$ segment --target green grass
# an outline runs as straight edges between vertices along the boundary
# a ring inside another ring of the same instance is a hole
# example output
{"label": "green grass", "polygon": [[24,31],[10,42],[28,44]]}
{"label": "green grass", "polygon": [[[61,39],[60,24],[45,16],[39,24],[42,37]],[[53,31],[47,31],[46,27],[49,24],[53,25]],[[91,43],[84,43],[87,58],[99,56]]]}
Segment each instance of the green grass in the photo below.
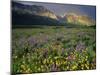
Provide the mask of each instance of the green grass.
{"label": "green grass", "polygon": [[96,67],[96,39],[95,32],[96,34],[96,29],[87,27],[81,28],[68,28],[63,26],[59,27],[51,26],[52,27],[48,26],[47,27],[39,28],[17,28],[12,30],[12,73],[29,73],[46,72],[63,71],[69,71],[82,70],[86,70],[95,69]]}

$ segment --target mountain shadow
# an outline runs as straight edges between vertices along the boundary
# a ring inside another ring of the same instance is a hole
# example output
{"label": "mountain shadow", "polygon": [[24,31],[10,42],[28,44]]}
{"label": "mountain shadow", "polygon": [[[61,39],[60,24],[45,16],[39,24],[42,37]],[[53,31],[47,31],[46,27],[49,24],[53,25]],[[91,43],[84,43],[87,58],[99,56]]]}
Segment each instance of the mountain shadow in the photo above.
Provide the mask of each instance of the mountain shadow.
{"label": "mountain shadow", "polygon": [[42,6],[31,5],[33,6],[29,5],[24,5],[19,3],[13,2],[12,3],[12,27],[30,27],[36,25],[59,25],[63,24],[61,23],[57,20],[56,15],[44,7]]}

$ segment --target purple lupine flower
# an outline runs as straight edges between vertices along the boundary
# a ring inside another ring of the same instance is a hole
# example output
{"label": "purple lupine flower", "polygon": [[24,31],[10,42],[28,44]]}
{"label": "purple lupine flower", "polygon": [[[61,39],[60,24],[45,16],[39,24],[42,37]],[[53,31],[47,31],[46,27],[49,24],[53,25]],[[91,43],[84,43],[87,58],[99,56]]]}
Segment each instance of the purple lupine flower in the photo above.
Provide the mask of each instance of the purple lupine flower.
{"label": "purple lupine flower", "polygon": [[64,48],[62,48],[62,54],[66,53],[65,52]]}
{"label": "purple lupine flower", "polygon": [[38,38],[37,36],[38,44],[40,44],[40,45],[45,43],[48,42],[48,36],[47,35],[39,34]]}
{"label": "purple lupine flower", "polygon": [[83,32],[79,32],[77,35],[80,37],[84,36],[86,34]]}
{"label": "purple lupine flower", "polygon": [[73,56],[72,54],[67,57],[67,58],[69,61],[74,60],[76,59],[74,55]]}
{"label": "purple lupine flower", "polygon": [[27,41],[29,45],[33,45],[33,46],[38,43],[38,40],[34,37],[32,36],[28,38]]}
{"label": "purple lupine flower", "polygon": [[24,43],[26,40],[25,38],[20,38],[22,39],[18,39],[20,40],[18,41],[20,45]]}
{"label": "purple lupine flower", "polygon": [[44,39],[45,41],[46,43],[49,39],[48,35],[47,37],[46,35]]}
{"label": "purple lupine flower", "polygon": [[53,72],[57,71],[57,67],[56,64],[52,64],[51,67],[51,71],[55,71]]}
{"label": "purple lupine flower", "polygon": [[20,40],[19,38],[18,44],[20,47],[24,47],[25,43],[26,43],[26,39],[25,38],[21,38]]}
{"label": "purple lupine flower", "polygon": [[70,55],[68,56],[68,60],[71,60],[72,59]]}
{"label": "purple lupine flower", "polygon": [[86,48],[84,43],[81,42],[76,45],[76,50],[81,51],[85,49]]}
{"label": "purple lupine flower", "polygon": [[41,35],[42,41],[43,42],[47,42],[48,40],[48,36],[44,35],[42,37]]}
{"label": "purple lupine flower", "polygon": [[45,48],[43,55],[44,58],[46,58],[48,54],[48,50],[46,49]]}

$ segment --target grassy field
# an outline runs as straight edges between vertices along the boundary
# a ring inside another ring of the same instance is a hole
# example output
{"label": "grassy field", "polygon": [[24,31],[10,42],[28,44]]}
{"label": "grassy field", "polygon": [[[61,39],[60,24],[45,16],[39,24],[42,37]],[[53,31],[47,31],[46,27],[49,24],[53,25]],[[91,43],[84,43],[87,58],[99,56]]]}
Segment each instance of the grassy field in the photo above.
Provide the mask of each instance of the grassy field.
{"label": "grassy field", "polygon": [[96,67],[96,29],[87,27],[81,28],[68,28],[61,26],[63,27],[59,27],[51,26],[53,27],[47,26],[49,27],[37,28],[18,28],[12,29],[12,73],[29,73],[46,72],[64,71],[87,70],[95,69]]}

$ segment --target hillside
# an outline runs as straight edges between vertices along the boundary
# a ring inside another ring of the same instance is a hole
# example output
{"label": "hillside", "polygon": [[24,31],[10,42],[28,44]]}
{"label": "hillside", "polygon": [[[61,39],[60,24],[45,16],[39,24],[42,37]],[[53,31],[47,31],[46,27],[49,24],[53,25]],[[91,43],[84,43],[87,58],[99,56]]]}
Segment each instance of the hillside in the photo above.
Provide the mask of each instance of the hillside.
{"label": "hillside", "polygon": [[43,6],[31,5],[25,5],[20,3],[14,2],[12,2],[12,24],[15,25],[43,25],[41,24],[46,25],[59,24],[59,22],[55,14],[44,7]]}

